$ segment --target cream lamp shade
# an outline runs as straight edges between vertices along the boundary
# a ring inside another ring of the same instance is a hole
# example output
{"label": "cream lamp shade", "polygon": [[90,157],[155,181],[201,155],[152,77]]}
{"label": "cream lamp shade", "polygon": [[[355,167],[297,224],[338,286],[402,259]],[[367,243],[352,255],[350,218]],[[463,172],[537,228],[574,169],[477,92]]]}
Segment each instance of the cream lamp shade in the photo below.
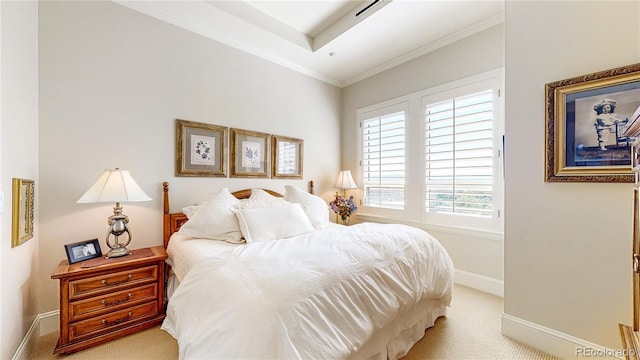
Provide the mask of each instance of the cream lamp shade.
{"label": "cream lamp shade", "polygon": [[106,170],[102,175],[77,201],[77,203],[90,203],[113,202],[146,201],[152,200],[140,187],[131,176],[128,170],[122,170],[117,168],[114,170]]}
{"label": "cream lamp shade", "polygon": [[355,182],[353,178],[350,170],[342,170],[344,171],[340,171],[337,182],[336,183],[336,187],[342,189],[346,190],[347,189],[353,189],[357,188],[357,184]]}
{"label": "cream lamp shade", "polygon": [[[116,168],[113,170],[106,170],[98,180],[77,201],[77,203],[91,203],[114,202],[116,203],[113,209],[113,215],[108,218],[109,228],[106,235],[106,244],[111,249],[105,258],[112,258],[132,254],[126,247],[131,242],[132,238],[131,232],[128,225],[129,220],[127,216],[122,213],[122,208],[119,202],[149,201],[152,200],[140,187],[131,176],[129,171]],[[128,239],[125,243],[119,242],[119,237],[127,233]]]}
{"label": "cream lamp shade", "polygon": [[338,179],[335,186],[338,188],[343,189],[343,193],[346,197],[346,190],[349,189],[355,189],[358,187],[353,178],[350,170],[341,170],[338,176]]}

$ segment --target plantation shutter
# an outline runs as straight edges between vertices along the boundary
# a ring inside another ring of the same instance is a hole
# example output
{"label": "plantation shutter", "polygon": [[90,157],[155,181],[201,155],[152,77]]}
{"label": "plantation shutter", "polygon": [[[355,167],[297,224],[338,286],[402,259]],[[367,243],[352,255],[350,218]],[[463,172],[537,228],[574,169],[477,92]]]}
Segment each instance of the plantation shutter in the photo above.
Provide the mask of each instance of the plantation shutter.
{"label": "plantation shutter", "polygon": [[483,217],[492,217],[494,206],[494,146],[493,134],[494,128],[494,107],[493,90],[487,90],[469,95],[456,97],[443,101],[426,105],[425,109],[425,134],[426,138],[425,149],[425,179],[426,191],[425,208],[427,212],[464,215]]}
{"label": "plantation shutter", "polygon": [[361,123],[362,133],[362,162],[364,197],[364,206],[403,210],[405,206],[405,110],[391,113],[368,118]]}

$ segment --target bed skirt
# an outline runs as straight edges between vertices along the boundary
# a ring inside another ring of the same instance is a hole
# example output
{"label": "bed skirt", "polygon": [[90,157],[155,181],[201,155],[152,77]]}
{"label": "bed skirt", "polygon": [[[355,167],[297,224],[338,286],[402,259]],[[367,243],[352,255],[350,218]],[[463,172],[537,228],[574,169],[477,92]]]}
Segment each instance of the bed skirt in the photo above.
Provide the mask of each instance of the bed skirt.
{"label": "bed skirt", "polygon": [[[447,306],[440,300],[432,300],[428,299],[416,305],[399,315],[390,323],[380,330],[370,339],[365,343],[361,349],[349,356],[349,359],[389,360],[394,360],[406,356],[411,348],[420,340],[424,337],[426,329],[434,326],[435,322],[439,317],[446,316],[447,310]],[[169,299],[180,283],[175,274],[171,273],[167,281],[167,298]]]}
{"label": "bed skirt", "polygon": [[418,341],[424,337],[426,329],[434,326],[436,320],[442,316],[446,316],[447,310],[447,306],[440,300],[432,300],[428,299],[421,302],[404,312],[400,314],[389,324],[375,333],[373,337],[366,342],[361,349],[349,356],[349,359],[369,359],[374,360],[398,359],[407,355],[409,351]]}

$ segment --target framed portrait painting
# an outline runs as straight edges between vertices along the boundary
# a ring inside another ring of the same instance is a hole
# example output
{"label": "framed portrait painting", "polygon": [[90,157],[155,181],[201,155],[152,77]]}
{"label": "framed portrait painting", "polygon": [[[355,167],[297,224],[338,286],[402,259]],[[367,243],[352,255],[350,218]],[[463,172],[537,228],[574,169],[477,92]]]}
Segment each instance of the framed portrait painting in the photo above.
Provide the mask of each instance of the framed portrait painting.
{"label": "framed portrait painting", "polygon": [[270,162],[271,136],[265,133],[231,128],[230,133],[231,163],[230,177],[244,177],[265,178],[269,178]]}
{"label": "framed portrait painting", "polygon": [[640,112],[640,63],[546,84],[546,133],[545,150],[546,154],[545,181],[550,182],[633,182],[631,150],[636,139],[629,131],[637,122]]}
{"label": "framed portrait painting", "polygon": [[12,239],[11,246],[15,247],[20,245],[33,237],[34,231],[34,200],[35,184],[33,180],[28,179],[12,178]]}
{"label": "framed portrait painting", "polygon": [[216,125],[183,120],[178,119],[176,122],[176,176],[226,177],[226,143],[228,128]]}
{"label": "framed portrait painting", "polygon": [[303,176],[303,145],[304,141],[302,139],[298,139],[276,135],[272,135],[272,178],[278,178],[301,179]]}

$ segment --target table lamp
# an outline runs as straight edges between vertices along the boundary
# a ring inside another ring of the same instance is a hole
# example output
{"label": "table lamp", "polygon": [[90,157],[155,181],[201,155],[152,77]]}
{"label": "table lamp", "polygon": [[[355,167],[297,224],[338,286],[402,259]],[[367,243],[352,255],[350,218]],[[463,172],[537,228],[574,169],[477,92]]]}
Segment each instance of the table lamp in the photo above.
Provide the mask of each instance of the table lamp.
{"label": "table lamp", "polygon": [[[129,171],[116,168],[113,170],[106,170],[90,189],[85,192],[76,203],[90,203],[115,202],[115,206],[113,209],[113,215],[108,218],[109,230],[108,228],[105,241],[107,245],[111,250],[107,253],[106,258],[113,258],[128,255],[131,253],[126,247],[131,242],[132,238],[131,232],[127,224],[129,221],[128,216],[122,214],[121,202],[148,201],[152,200],[139,186],[131,176]],[[126,233],[127,235],[127,240],[124,244],[119,241],[119,237]]]}
{"label": "table lamp", "polygon": [[350,170],[344,170],[339,173],[338,179],[335,186],[338,188],[343,189],[343,194],[346,198],[346,190],[349,189],[354,189],[358,188],[353,178]]}

